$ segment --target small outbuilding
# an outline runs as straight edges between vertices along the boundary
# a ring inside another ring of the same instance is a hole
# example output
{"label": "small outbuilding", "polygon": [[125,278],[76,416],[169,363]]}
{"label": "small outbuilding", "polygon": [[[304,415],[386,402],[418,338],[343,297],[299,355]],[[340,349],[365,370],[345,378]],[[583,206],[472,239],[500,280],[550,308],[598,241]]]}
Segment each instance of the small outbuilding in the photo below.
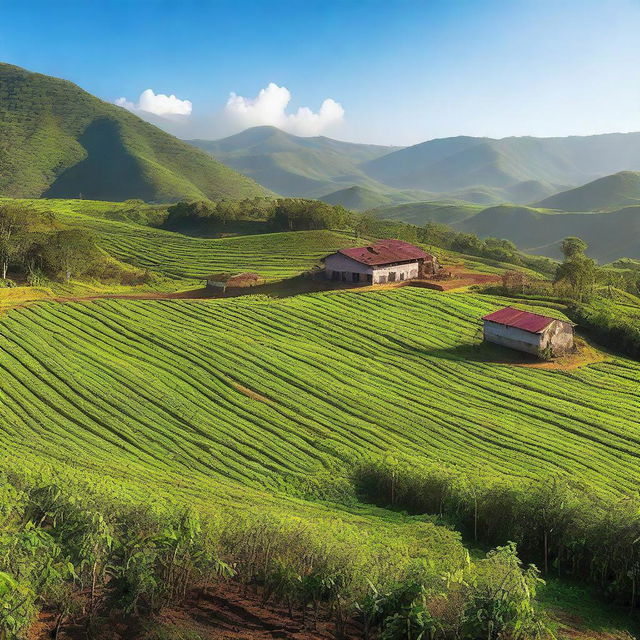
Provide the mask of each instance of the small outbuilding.
{"label": "small outbuilding", "polygon": [[259,274],[250,272],[240,273],[218,272],[205,277],[205,285],[207,289],[216,290],[224,293],[229,289],[244,288],[258,285],[262,283],[262,279]]}
{"label": "small outbuilding", "polygon": [[571,322],[517,309],[512,307],[506,307],[482,317],[484,324],[483,328],[484,340],[541,357],[552,357],[561,355],[574,350],[574,326]]}
{"label": "small outbuilding", "polygon": [[387,239],[367,246],[342,249],[328,256],[324,260],[326,278],[331,280],[354,283],[377,284],[402,281],[420,278],[432,277],[440,272],[441,268],[436,258],[414,245],[403,241],[392,239]]}

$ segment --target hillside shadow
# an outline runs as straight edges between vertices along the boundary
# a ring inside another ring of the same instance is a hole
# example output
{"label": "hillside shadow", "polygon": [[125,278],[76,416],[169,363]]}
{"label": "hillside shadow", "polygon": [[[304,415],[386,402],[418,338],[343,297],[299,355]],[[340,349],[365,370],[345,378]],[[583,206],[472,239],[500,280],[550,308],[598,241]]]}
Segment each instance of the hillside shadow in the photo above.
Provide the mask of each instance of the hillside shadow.
{"label": "hillside shadow", "polygon": [[155,194],[151,184],[145,176],[139,160],[133,156],[127,148],[118,122],[105,116],[92,121],[78,138],[87,155],[84,159],[62,172],[42,196],[46,198],[79,198],[101,200],[120,201],[135,197],[148,201],[153,200]]}
{"label": "hillside shadow", "polygon": [[451,347],[434,349],[420,348],[397,339],[392,336],[384,336],[389,340],[396,343],[401,351],[409,351],[415,354],[450,360],[472,362],[532,366],[546,363],[534,355],[521,352],[497,345],[483,342],[476,342],[458,345]]}
{"label": "hillside shadow", "polygon": [[569,371],[604,361],[609,358],[609,354],[580,336],[576,336],[574,350],[563,355],[546,360],[533,355],[491,343],[479,342],[474,342],[441,349],[422,349],[406,343],[391,336],[385,337],[398,345],[398,351],[407,352],[432,357],[458,361],[515,366],[552,371]]}

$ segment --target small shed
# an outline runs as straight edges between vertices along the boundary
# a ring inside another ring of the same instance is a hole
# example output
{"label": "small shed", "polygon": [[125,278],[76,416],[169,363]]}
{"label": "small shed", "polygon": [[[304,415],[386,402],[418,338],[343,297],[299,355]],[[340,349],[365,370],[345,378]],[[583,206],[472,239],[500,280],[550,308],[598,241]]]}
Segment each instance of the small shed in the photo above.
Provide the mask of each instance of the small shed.
{"label": "small shed", "polygon": [[230,289],[251,287],[259,284],[263,281],[259,274],[248,272],[242,273],[220,272],[208,275],[205,279],[205,285],[207,289],[217,290],[223,293]]}
{"label": "small shed", "polygon": [[550,357],[562,355],[573,350],[574,346],[574,326],[571,322],[510,307],[506,307],[482,317],[484,323],[483,330],[484,340],[541,357]]}

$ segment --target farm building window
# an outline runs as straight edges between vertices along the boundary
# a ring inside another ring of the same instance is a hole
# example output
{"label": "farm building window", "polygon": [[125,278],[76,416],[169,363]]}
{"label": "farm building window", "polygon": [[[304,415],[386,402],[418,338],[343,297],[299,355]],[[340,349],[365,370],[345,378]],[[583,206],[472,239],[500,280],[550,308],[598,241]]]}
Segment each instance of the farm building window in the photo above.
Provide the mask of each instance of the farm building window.
{"label": "farm building window", "polygon": [[352,275],[352,281],[355,282],[359,282],[360,280],[360,273],[353,272]]}
{"label": "farm building window", "polygon": [[390,272],[388,276],[388,281],[391,282],[395,282],[396,280],[396,272]]}
{"label": "farm building window", "polygon": [[381,274],[379,277],[378,282],[381,283],[386,283],[387,281],[387,276]]}
{"label": "farm building window", "polygon": [[373,275],[371,274],[366,274],[366,277],[367,283],[371,284],[373,281]]}
{"label": "farm building window", "polygon": [[347,279],[348,272],[342,272],[341,275],[342,276],[341,278],[344,283],[345,281],[346,283]]}
{"label": "farm building window", "polygon": [[400,281],[404,281],[405,277],[405,273],[404,272],[400,272]]}

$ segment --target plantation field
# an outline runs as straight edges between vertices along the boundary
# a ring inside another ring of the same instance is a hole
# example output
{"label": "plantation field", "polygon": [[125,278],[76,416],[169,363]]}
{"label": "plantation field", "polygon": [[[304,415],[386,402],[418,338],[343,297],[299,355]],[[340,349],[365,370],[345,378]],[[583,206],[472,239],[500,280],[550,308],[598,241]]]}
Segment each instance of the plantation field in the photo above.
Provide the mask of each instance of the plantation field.
{"label": "plantation field", "polygon": [[321,258],[341,247],[353,246],[353,238],[347,235],[322,231],[309,231],[266,234],[215,239],[196,238],[154,228],[129,223],[77,215],[59,217],[67,226],[78,226],[93,232],[100,246],[117,259],[142,268],[147,268],[174,279],[200,279],[210,273],[218,271],[255,271],[265,278],[278,279],[294,276],[315,266]]}
{"label": "plantation field", "polygon": [[479,318],[506,301],[472,294],[445,294],[406,287],[396,291],[322,293],[278,300],[251,297],[221,301],[101,301],[67,304],[41,303],[0,316],[0,445],[18,454],[22,451],[112,475],[175,486],[190,495],[237,501],[242,487],[293,492],[309,474],[346,466],[356,456],[391,452],[423,456],[489,473],[531,478],[555,472],[570,474],[613,494],[635,490],[640,452],[639,363],[619,358],[568,372],[539,370],[500,363],[505,354],[479,346]]}

